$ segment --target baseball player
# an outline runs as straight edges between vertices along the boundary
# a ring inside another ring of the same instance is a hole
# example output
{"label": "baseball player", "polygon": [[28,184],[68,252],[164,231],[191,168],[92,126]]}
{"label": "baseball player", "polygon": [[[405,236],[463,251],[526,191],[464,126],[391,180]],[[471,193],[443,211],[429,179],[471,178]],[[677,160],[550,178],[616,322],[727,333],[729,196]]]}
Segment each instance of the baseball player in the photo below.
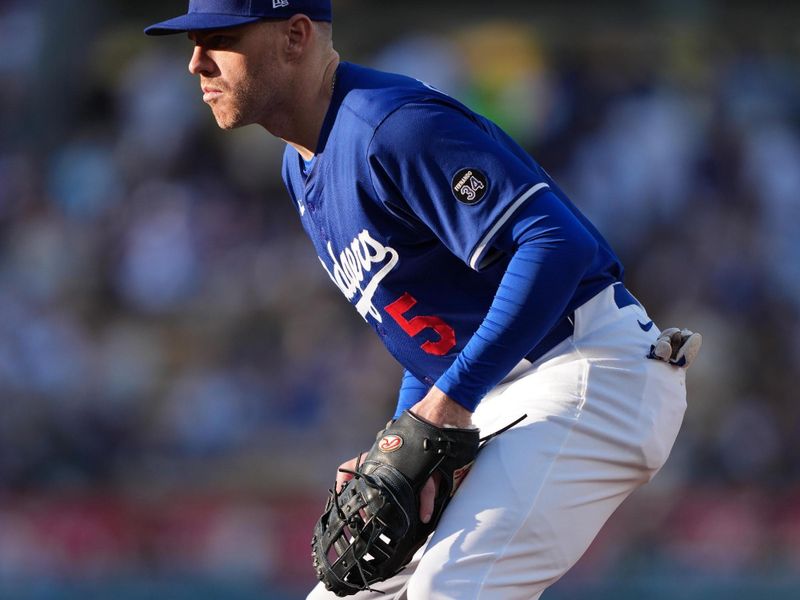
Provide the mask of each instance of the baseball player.
{"label": "baseball player", "polygon": [[[353,597],[388,597],[417,599],[535,599],[575,563],[619,504],[663,466],[678,433],[686,405],[683,367],[698,353],[699,336],[685,330],[662,333],[623,284],[623,267],[611,247],[545,171],[497,126],[452,98],[419,81],[342,62],[333,46],[331,0],[190,0],[188,13],[146,29],[152,35],[187,32],[195,46],[188,70],[199,77],[203,97],[223,130],[256,123],[287,142],[282,174],[299,217],[327,274],[404,368],[395,419],[408,410],[433,426],[496,430],[524,415],[523,420],[485,446],[426,545],[402,573]],[[438,482],[431,477],[420,494],[420,520],[429,520]],[[308,598],[335,598],[321,583]],[[339,473],[340,487],[353,474]]]}

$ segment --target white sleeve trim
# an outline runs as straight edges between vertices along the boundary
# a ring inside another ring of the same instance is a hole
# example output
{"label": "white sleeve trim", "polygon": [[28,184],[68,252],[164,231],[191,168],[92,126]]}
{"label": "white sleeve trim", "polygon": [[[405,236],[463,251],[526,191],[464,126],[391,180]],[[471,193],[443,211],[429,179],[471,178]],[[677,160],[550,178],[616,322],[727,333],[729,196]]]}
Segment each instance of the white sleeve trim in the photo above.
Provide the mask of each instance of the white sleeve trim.
{"label": "white sleeve trim", "polygon": [[470,266],[473,270],[477,270],[489,244],[500,230],[519,208],[532,196],[543,189],[549,189],[550,186],[546,183],[540,183],[529,190],[519,198],[511,205],[507,209],[494,225],[483,237],[474,251],[470,259]]}

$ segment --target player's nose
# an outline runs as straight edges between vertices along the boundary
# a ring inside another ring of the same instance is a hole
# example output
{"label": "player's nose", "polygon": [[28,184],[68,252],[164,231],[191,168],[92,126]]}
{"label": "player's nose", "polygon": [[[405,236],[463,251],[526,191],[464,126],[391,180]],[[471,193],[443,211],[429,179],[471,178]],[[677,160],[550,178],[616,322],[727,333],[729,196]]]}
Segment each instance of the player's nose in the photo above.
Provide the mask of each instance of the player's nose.
{"label": "player's nose", "polygon": [[198,75],[202,74],[207,75],[211,73],[214,68],[214,64],[202,46],[198,44],[194,48],[188,67],[189,72],[194,75]]}

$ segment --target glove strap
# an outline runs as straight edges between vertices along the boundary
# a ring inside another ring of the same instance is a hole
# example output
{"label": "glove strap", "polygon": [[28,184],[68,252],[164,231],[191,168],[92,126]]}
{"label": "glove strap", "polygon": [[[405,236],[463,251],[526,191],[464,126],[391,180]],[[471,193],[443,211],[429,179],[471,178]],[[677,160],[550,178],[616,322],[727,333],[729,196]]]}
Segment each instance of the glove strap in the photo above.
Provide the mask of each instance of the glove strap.
{"label": "glove strap", "polygon": [[524,414],[514,421],[507,425],[503,427],[499,430],[484,437],[479,440],[479,451],[483,449],[489,441],[512,428],[527,418],[528,414]]}

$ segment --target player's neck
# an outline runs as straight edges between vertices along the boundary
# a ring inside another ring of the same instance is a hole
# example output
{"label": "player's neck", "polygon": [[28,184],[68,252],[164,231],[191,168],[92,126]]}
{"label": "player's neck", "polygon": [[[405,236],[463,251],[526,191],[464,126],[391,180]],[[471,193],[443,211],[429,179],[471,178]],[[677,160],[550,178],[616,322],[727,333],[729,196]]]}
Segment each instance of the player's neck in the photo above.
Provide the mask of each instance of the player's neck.
{"label": "player's neck", "polygon": [[[339,56],[334,50],[321,70],[322,76],[317,75],[314,79],[317,83],[312,86],[304,86],[300,89],[295,103],[291,106],[283,127],[280,132],[266,128],[295,148],[305,160],[311,160],[315,155],[326,116],[332,100],[337,68],[340,61]],[[309,90],[317,90],[310,94]]]}

